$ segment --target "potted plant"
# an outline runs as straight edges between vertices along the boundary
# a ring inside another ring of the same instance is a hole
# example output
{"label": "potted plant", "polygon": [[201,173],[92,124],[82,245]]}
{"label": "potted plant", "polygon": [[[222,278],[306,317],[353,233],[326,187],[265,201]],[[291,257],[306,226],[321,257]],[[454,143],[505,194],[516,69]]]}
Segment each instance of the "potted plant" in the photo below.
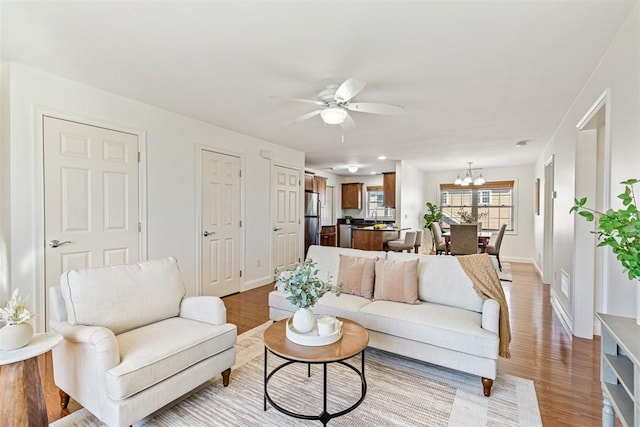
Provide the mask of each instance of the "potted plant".
{"label": "potted plant", "polygon": [[350,215],[346,215],[344,216],[345,222],[346,224],[350,224],[353,217]]}
{"label": "potted plant", "polygon": [[295,270],[281,272],[275,271],[275,278],[276,286],[285,291],[288,295],[287,300],[299,308],[293,316],[293,326],[296,331],[300,333],[306,333],[310,332],[315,324],[315,317],[311,309],[323,295],[330,292],[338,296],[342,293],[342,284],[335,286],[331,284],[331,278],[330,274],[325,282],[318,278],[316,264],[313,260],[308,259],[301,263],[297,263]]}
{"label": "potted plant", "polygon": [[485,213],[481,213],[477,216],[475,216],[471,213],[465,210],[460,210],[457,212],[461,219],[463,223],[468,224],[478,224],[480,219],[481,218],[486,215]]}
{"label": "potted plant", "polygon": [[426,206],[427,210],[424,216],[425,222],[424,227],[430,231],[431,235],[431,243],[432,241],[431,250],[431,254],[435,253],[435,238],[431,225],[434,223],[440,223],[442,219],[442,214],[440,210],[437,205],[427,201]]}
{"label": "potted plant", "polygon": [[[598,247],[610,246],[617,259],[630,280],[640,280],[640,217],[636,202],[633,186],[640,181],[636,179],[629,179],[621,182],[625,187],[623,192],[617,196],[622,202],[623,207],[616,210],[610,209],[603,213],[586,207],[587,198],[574,199],[574,206],[570,209],[570,213],[576,212],[590,222],[598,219],[595,233],[599,241]],[[640,321],[637,317],[636,322]]]}
{"label": "potted plant", "polygon": [[0,350],[12,350],[20,348],[24,346],[29,342],[33,335],[33,328],[27,321],[31,319],[32,314],[27,307],[27,299],[21,296],[17,288],[4,308],[0,308],[0,320],[6,325],[0,329]]}

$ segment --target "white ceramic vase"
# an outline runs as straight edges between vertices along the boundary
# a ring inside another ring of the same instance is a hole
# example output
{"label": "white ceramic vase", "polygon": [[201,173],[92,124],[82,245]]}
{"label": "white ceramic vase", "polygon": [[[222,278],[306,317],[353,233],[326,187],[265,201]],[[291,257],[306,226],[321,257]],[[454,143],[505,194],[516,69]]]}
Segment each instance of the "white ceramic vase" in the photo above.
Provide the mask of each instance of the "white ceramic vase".
{"label": "white ceramic vase", "polygon": [[316,319],[314,314],[311,308],[298,308],[293,317],[293,327],[296,332],[304,334],[311,332],[315,324]]}
{"label": "white ceramic vase", "polygon": [[25,323],[6,325],[0,329],[0,350],[14,350],[27,345],[33,336],[33,329],[31,325],[25,322]]}

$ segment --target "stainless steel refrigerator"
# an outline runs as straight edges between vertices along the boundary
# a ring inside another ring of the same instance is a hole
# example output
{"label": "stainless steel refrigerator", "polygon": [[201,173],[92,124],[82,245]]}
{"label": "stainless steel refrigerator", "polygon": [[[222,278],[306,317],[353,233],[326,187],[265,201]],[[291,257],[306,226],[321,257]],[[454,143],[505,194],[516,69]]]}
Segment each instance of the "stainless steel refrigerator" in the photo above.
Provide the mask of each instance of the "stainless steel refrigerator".
{"label": "stainless steel refrigerator", "polygon": [[304,213],[305,217],[305,248],[304,255],[306,256],[309,246],[314,245],[318,245],[320,240],[320,212],[319,197],[318,193],[314,192],[305,191],[305,209]]}

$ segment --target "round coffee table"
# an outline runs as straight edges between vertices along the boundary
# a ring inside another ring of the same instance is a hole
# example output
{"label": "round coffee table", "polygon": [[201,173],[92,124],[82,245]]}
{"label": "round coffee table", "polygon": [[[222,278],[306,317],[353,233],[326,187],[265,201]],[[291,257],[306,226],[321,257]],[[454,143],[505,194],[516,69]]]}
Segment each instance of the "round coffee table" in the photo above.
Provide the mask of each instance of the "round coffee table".
{"label": "round coffee table", "polygon": [[[367,386],[365,376],[365,349],[369,341],[369,334],[362,326],[355,322],[344,318],[338,318],[343,322],[341,339],[332,344],[321,346],[305,346],[294,343],[286,338],[285,331],[287,318],[274,323],[265,330],[264,335],[265,352],[264,357],[264,410],[267,411],[267,401],[276,409],[285,414],[296,418],[310,420],[319,420],[325,425],[333,418],[341,416],[352,411],[362,403],[366,394]],[[311,364],[323,364],[323,411],[318,415],[310,415],[295,413],[281,406],[273,401],[268,392],[267,386],[270,379],[283,368],[294,363],[308,363],[308,373],[310,377]],[[359,377],[361,381],[361,396],[353,405],[339,412],[331,413],[327,412],[327,367],[328,363],[339,363],[353,370]],[[269,352],[287,361],[268,373],[267,359]],[[360,369],[344,361],[353,357],[361,353],[361,365]]]}

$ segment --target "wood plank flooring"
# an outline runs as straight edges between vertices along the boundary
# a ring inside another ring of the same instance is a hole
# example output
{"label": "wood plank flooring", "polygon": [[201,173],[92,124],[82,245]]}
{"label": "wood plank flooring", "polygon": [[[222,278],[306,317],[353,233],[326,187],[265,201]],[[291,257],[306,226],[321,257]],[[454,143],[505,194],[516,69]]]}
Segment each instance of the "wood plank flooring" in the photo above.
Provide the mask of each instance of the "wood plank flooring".
{"label": "wood plank flooring", "polygon": [[[550,305],[549,287],[542,284],[533,266],[528,264],[511,263],[513,282],[505,285],[505,293],[510,305],[510,316],[512,332],[511,359],[499,359],[498,372],[510,374],[534,380],[544,426],[601,426],[601,394],[599,382],[599,339],[589,340],[573,337],[565,331]],[[249,291],[224,298],[229,322],[235,323],[238,327],[238,333],[244,332],[268,320],[268,294],[272,289],[271,284]],[[79,405],[72,400],[67,411],[60,410],[57,389],[53,383],[50,353],[40,357],[39,364],[43,380],[49,419],[50,423],[78,409]]]}

